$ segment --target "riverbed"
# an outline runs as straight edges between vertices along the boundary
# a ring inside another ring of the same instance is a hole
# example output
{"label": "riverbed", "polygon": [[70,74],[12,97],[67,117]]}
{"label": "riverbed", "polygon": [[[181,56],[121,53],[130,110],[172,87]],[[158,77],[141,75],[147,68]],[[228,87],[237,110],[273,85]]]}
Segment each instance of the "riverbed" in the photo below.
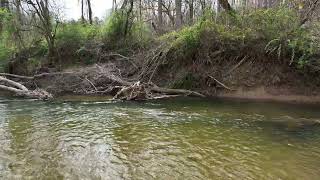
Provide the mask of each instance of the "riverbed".
{"label": "riverbed", "polygon": [[167,179],[298,179],[316,180],[320,178],[320,105],[293,104],[262,102],[250,102],[242,100],[224,100],[214,99],[208,100],[184,98],[161,101],[139,102],[115,102],[97,98],[89,100],[73,99],[61,99],[51,102],[5,98],[0,98],[0,179]]}

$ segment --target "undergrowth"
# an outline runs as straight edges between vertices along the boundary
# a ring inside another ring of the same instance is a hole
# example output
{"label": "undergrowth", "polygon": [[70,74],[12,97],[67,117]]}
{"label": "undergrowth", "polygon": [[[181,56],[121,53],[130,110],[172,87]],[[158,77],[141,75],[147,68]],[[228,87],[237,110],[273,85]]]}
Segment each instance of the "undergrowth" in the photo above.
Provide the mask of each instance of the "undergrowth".
{"label": "undergrowth", "polygon": [[[281,8],[275,8],[254,10],[230,15],[226,13],[221,13],[217,18],[215,12],[207,12],[201,19],[201,20],[192,26],[185,27],[181,30],[168,33],[158,39],[167,42],[172,50],[173,57],[179,61],[194,61],[197,55],[203,51],[202,47],[209,48],[215,47],[211,50],[217,50],[217,48],[223,51],[228,51],[232,52],[234,56],[247,53],[254,56],[260,56],[262,55],[274,57],[270,59],[278,59],[290,64],[295,63],[297,68],[301,68],[309,63],[311,57],[320,52],[319,43],[319,36],[316,36],[314,31],[319,27],[318,25],[308,28],[304,28],[300,23],[298,14],[287,8],[279,7]],[[207,44],[204,47],[203,43]]]}
{"label": "undergrowth", "polygon": [[[133,48],[145,48],[149,45],[152,40],[152,33],[148,26],[145,23],[138,20],[134,17],[130,16],[127,21],[127,16],[125,11],[119,11],[112,13],[110,17],[108,17],[103,25],[100,32],[100,36],[103,42],[108,45],[110,49]],[[127,32],[126,30],[126,23],[128,23]]]}

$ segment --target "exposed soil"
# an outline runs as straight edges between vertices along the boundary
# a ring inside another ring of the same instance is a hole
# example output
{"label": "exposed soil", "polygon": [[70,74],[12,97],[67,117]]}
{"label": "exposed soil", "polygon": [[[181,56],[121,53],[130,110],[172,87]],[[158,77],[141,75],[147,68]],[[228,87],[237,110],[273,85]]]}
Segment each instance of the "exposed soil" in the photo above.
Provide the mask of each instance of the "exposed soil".
{"label": "exposed soil", "polygon": [[319,73],[308,71],[306,68],[300,71],[293,65],[289,65],[289,61],[283,60],[263,54],[257,56],[258,52],[251,52],[247,50],[243,52],[236,52],[224,50],[218,50],[211,44],[204,44],[196,53],[185,56],[176,56],[175,52],[169,49],[165,51],[159,47],[157,51],[149,50],[142,51],[133,54],[129,57],[122,56],[121,54],[113,54],[99,49],[89,50],[85,53],[89,54],[92,50],[96,55],[98,51],[104,54],[98,54],[99,62],[93,65],[77,67],[65,69],[61,75],[50,76],[46,76],[22,83],[31,89],[40,88],[45,90],[56,96],[68,94],[81,95],[116,95],[119,90],[120,84],[110,79],[110,75],[122,80],[133,83],[141,81],[145,86],[149,84],[155,84],[160,87],[192,90],[211,97],[243,98],[248,99],[280,101],[289,101],[305,103],[320,103],[320,77]]}
{"label": "exposed soil", "polygon": [[[263,64],[249,60],[230,71],[239,62],[234,62],[224,66],[205,65],[199,66],[190,66],[188,65],[172,68],[159,67],[157,74],[153,77],[153,82],[163,87],[191,89],[204,94],[209,97],[240,98],[259,100],[284,101],[288,102],[309,103],[320,103],[320,86],[313,82],[320,82],[315,79],[311,80],[293,70],[287,65],[276,65],[269,63]],[[56,76],[49,76],[38,79],[33,82],[29,82],[28,86],[34,86],[42,88],[52,93],[56,96],[68,94],[83,95],[116,95],[112,90],[104,91],[115,84],[105,77],[104,73],[113,74],[126,80],[137,80],[137,70],[131,66],[128,62],[113,60],[102,64],[96,64],[90,66],[66,69],[67,74]],[[222,85],[216,82],[217,79]]]}

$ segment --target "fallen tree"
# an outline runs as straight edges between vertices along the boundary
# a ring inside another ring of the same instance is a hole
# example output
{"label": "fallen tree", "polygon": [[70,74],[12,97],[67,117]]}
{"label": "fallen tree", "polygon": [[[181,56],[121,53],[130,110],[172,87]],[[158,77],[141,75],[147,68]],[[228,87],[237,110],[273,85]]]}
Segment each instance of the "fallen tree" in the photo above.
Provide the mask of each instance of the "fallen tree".
{"label": "fallen tree", "polygon": [[44,90],[40,89],[30,90],[26,87],[20,83],[14,81],[6,78],[2,76],[0,76],[0,90],[3,90],[11,92],[18,96],[26,97],[31,98],[35,98],[39,99],[44,100],[52,99],[53,97],[51,94]]}
{"label": "fallen tree", "polygon": [[[205,96],[200,93],[193,91],[182,89],[177,89],[163,88],[159,87],[154,84],[150,83],[143,83],[139,81],[134,83],[125,82],[123,85],[124,85],[113,98],[114,99],[127,100],[144,100],[157,99],[172,98],[170,97],[184,96],[205,97]],[[124,81],[120,81],[121,84]]]}
{"label": "fallen tree", "polygon": [[[109,94],[114,95],[113,99],[124,100],[142,100],[159,99],[175,97],[180,96],[185,96],[206,97],[200,93],[194,91],[183,89],[174,89],[159,87],[151,82],[146,83],[138,80],[127,80],[121,77],[121,73],[117,73],[120,75],[115,75],[119,69],[111,68],[108,65],[102,66],[96,64],[94,67],[87,71],[79,72],[70,72],[48,73],[40,74],[32,76],[24,76],[4,73],[0,73],[0,82],[5,84],[0,86],[0,89],[12,92],[19,96],[29,97],[41,99],[51,99],[52,95],[46,91],[38,89],[31,91],[26,87],[20,83],[8,79],[2,76],[4,76],[24,81],[36,83],[38,78],[48,78],[54,76],[64,77],[63,82],[67,75],[72,75],[77,77],[82,80],[79,86],[79,89],[82,89],[81,85],[87,84],[87,88],[91,87],[90,90],[85,90],[80,94],[86,94],[90,95],[95,94]],[[101,79],[103,79],[103,84],[101,87]],[[71,85],[67,81],[66,84]],[[88,77],[92,77],[89,79]]]}
{"label": "fallen tree", "polygon": [[[100,66],[97,65],[99,70],[100,70],[100,73],[104,74],[104,78],[108,78],[111,82],[115,82],[117,84],[116,88],[120,89],[116,94],[113,99],[130,100],[142,100],[170,98],[170,97],[183,96],[206,97],[202,94],[194,91],[183,89],[175,89],[158,87],[158,86],[150,82],[146,83],[139,81],[131,82],[124,80],[121,78],[110,73],[110,72],[106,71]],[[120,86],[121,88],[118,87]]]}

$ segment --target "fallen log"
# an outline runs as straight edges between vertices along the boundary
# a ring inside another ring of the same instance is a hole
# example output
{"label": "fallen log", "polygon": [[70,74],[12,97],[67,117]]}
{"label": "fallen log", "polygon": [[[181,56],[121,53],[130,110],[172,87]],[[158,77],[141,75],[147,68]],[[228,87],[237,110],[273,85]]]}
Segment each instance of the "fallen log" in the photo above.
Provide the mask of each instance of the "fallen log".
{"label": "fallen log", "polygon": [[25,76],[13,74],[5,73],[0,73],[0,76],[2,76],[14,78],[21,79],[30,80],[34,80],[38,78],[41,78],[49,76],[54,76],[61,75],[70,74],[74,74],[74,72],[58,72],[54,73],[45,73],[39,74],[32,76]]}
{"label": "fallen log", "polygon": [[163,97],[161,98],[169,97],[173,97],[169,95],[182,96],[183,96],[206,97],[202,94],[194,91],[182,89],[178,89],[162,88],[150,83],[141,83],[140,81],[133,83],[126,81],[123,80],[112,75],[108,76],[111,80],[123,86],[124,86],[114,97],[113,99],[130,100],[141,100],[156,99],[160,99],[156,97]]}
{"label": "fallen log", "polygon": [[151,87],[150,90],[154,92],[163,93],[169,95],[180,95],[189,96],[200,97],[204,97],[206,96],[202,94],[197,92],[183,89],[175,89],[163,88],[155,86],[153,87]]}
{"label": "fallen log", "polygon": [[35,98],[43,100],[48,100],[53,98],[53,96],[51,94],[44,90],[40,89],[33,90],[29,90],[28,88],[21,84],[17,82],[11,80],[4,77],[0,76],[0,83],[4,83],[1,85],[0,86],[0,90],[3,90],[8,91],[13,93],[17,96],[19,96],[31,98]]}

